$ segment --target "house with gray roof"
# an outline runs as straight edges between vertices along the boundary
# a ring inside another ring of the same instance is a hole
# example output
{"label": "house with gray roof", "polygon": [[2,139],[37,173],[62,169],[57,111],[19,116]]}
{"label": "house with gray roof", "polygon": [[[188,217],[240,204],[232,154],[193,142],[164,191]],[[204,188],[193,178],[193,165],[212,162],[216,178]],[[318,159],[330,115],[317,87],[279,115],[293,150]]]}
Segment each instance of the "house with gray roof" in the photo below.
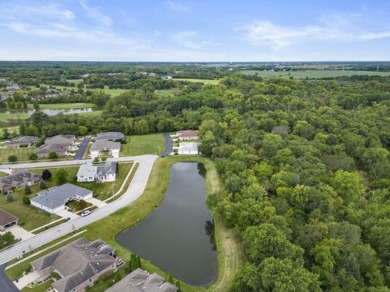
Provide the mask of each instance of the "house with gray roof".
{"label": "house with gray roof", "polygon": [[91,144],[90,153],[91,158],[93,159],[96,157],[98,157],[101,152],[105,152],[112,157],[118,158],[120,150],[121,144],[120,142],[116,142],[105,140],[97,140]]}
{"label": "house with gray roof", "polygon": [[104,133],[99,133],[95,139],[96,141],[100,140],[115,141],[119,141],[124,139],[124,134],[120,132],[102,132]]}
{"label": "house with gray roof", "polygon": [[93,196],[93,192],[90,190],[68,183],[58,186],[54,187],[38,192],[36,197],[35,197],[30,200],[32,205],[40,209],[52,214],[56,214],[60,211],[65,209],[65,205],[68,201],[77,200],[85,200]]}
{"label": "house with gray roof", "polygon": [[178,291],[178,287],[168,282],[164,282],[164,278],[159,275],[155,273],[151,274],[139,268],[138,268],[122,279],[113,286],[106,290],[106,292],[174,292]]}
{"label": "house with gray roof", "polygon": [[74,151],[78,149],[78,148],[75,144],[76,137],[73,135],[59,135],[55,136],[46,138],[44,145],[41,146],[35,150],[35,152],[38,156],[39,157],[48,157],[50,152],[54,152],[58,154],[56,155],[62,156],[66,156],[71,155],[70,151],[74,150]]}
{"label": "house with gray roof", "polygon": [[21,136],[13,138],[9,141],[6,141],[4,145],[4,148],[9,149],[18,149],[21,147],[25,146],[30,147],[34,145],[39,139],[38,137],[34,136]]}
{"label": "house with gray roof", "polygon": [[75,241],[43,257],[36,260],[31,263],[33,270],[37,272],[40,277],[39,281],[49,278],[52,272],[56,272],[62,277],[51,285],[57,292],[84,291],[86,287],[91,286],[100,276],[109,271],[116,271],[117,269],[119,260],[115,257],[115,249],[100,239],[91,242],[85,238],[80,238]]}
{"label": "house with gray roof", "polygon": [[87,163],[80,166],[77,175],[77,182],[89,182],[93,181],[102,182],[111,182],[116,180],[117,168],[117,162],[106,162],[101,165],[95,165],[91,163]]}
{"label": "house with gray roof", "polygon": [[5,193],[6,193],[20,187],[22,187],[26,185],[31,186],[35,184],[40,181],[40,175],[27,171],[21,170],[23,171],[17,171],[7,176],[0,178],[0,192]]}

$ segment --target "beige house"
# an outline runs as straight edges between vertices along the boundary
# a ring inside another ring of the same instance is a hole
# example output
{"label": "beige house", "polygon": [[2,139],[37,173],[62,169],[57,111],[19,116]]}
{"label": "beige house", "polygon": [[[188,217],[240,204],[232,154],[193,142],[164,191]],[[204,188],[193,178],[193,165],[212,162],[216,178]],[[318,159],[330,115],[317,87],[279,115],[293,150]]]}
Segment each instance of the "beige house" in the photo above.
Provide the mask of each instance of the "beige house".
{"label": "beige house", "polygon": [[6,229],[10,227],[18,224],[18,218],[5,211],[1,209],[0,210],[0,231],[4,232]]}
{"label": "beige house", "polygon": [[103,274],[109,271],[116,271],[119,262],[115,255],[115,249],[99,239],[92,242],[85,238],[81,238],[43,257],[36,260],[31,263],[33,270],[37,272],[40,276],[39,281],[49,278],[52,272],[58,273],[62,278],[53,283],[52,286],[56,292],[78,292],[85,291],[86,286],[92,286],[95,281]]}
{"label": "beige house", "polygon": [[92,143],[90,150],[90,155],[93,160],[96,156],[97,158],[101,152],[107,152],[109,156],[116,158],[118,158],[120,150],[121,144],[120,142],[116,142],[105,140],[96,140],[98,141]]}

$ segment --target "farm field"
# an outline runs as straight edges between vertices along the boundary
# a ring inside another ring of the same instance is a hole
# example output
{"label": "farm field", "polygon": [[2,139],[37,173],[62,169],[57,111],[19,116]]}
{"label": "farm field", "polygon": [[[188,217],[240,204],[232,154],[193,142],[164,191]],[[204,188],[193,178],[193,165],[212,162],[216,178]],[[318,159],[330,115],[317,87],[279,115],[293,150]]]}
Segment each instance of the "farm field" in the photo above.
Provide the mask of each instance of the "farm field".
{"label": "farm field", "polygon": [[121,144],[121,155],[126,156],[131,156],[147,154],[156,154],[164,152],[166,145],[164,136],[161,133],[159,134],[140,135],[136,136],[126,136],[126,140],[127,144]]}
{"label": "farm field", "polygon": [[272,71],[250,70],[242,70],[241,73],[247,75],[253,75],[257,73],[260,77],[266,78],[279,77],[292,77],[300,79],[305,78],[322,78],[335,77],[346,76],[359,75],[382,76],[390,76],[390,72],[361,71],[341,70],[316,70],[294,71]]}
{"label": "farm field", "polygon": [[218,85],[220,83],[220,79],[215,80],[207,79],[195,79],[179,78],[174,78],[173,80],[177,81],[181,81],[196,82],[200,82],[205,84],[205,85],[209,84],[214,85]]}

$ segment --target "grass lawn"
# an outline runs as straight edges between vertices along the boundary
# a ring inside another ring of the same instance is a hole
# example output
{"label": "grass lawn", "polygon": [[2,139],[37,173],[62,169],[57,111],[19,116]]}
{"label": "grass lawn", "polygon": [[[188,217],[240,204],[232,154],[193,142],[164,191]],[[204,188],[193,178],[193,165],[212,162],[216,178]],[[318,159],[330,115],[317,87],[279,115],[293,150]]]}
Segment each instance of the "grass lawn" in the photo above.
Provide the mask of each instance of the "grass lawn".
{"label": "grass lawn", "polygon": [[341,70],[316,70],[294,71],[282,71],[278,72],[254,70],[244,70],[240,72],[243,74],[252,75],[256,73],[260,76],[264,78],[281,77],[288,77],[286,78],[292,77],[300,79],[305,78],[320,78],[333,77],[346,76],[359,75],[382,76],[389,76],[390,72],[361,71]]}
{"label": "grass lawn", "polygon": [[103,111],[101,110],[96,110],[98,111],[86,112],[82,112],[77,114],[79,115],[91,117],[93,116],[93,117],[101,115]]}
{"label": "grass lawn", "polygon": [[[58,216],[53,216],[48,213],[38,210],[34,207],[30,205],[23,204],[22,199],[24,195],[24,188],[13,191],[13,202],[7,202],[6,195],[0,193],[0,208],[6,211],[19,218],[19,225],[27,230],[32,230],[41,226],[49,223],[58,219]],[[30,187],[33,193],[29,196],[30,198],[34,197],[35,192],[39,190],[39,186],[37,185]]]}
{"label": "grass lawn", "polygon": [[130,156],[148,154],[156,154],[165,152],[166,142],[164,136],[161,134],[148,134],[150,135],[127,136],[126,137],[127,144],[121,144],[121,155],[126,156]]}
{"label": "grass lawn", "polygon": [[0,112],[0,121],[7,122],[7,121],[16,120],[23,120],[28,118],[29,116],[25,111],[21,110],[19,112],[15,112],[13,111],[8,113],[2,112]]}
{"label": "grass lawn", "polygon": [[15,149],[1,149],[0,152],[0,163],[6,164],[4,163],[9,163],[8,158],[11,155],[16,155],[17,157],[17,162],[26,161],[30,161],[29,159],[29,155],[32,154],[35,149],[36,148],[24,147],[25,148]]}
{"label": "grass lawn", "polygon": [[[40,108],[41,110],[50,109],[78,109],[85,108],[94,107],[95,105],[91,103],[60,103],[56,104],[40,104]],[[31,107],[32,110],[32,105],[30,105]]]}
{"label": "grass lawn", "polygon": [[19,133],[19,126],[13,126],[9,127],[5,127],[0,128],[0,137],[2,140],[3,136],[3,130],[6,128],[8,129],[8,132],[12,134],[13,133],[15,133],[17,136]]}
{"label": "grass lawn", "polygon": [[3,177],[9,175],[7,173],[0,171],[0,177]]}
{"label": "grass lawn", "polygon": [[181,92],[181,90],[177,89],[173,88],[175,89],[158,90],[155,91],[155,92],[157,96],[162,98],[167,97],[174,97],[175,95],[176,94]]}
{"label": "grass lawn", "polygon": [[83,79],[67,79],[67,82],[74,83],[77,85],[78,84],[81,82],[83,82]]}
{"label": "grass lawn", "polygon": [[183,81],[196,82],[200,82],[205,84],[218,85],[220,83],[220,79],[195,79],[179,78],[175,78],[172,80],[179,81]]}
{"label": "grass lawn", "polygon": [[32,288],[26,287],[19,291],[26,292],[38,292],[47,291],[50,287],[53,282],[53,280],[48,280],[43,283],[39,285],[37,285]]}
{"label": "grass lawn", "polygon": [[111,89],[107,86],[105,86],[104,89],[102,89],[106,94],[110,94],[112,96],[110,97],[115,97],[129,90],[130,89]]}

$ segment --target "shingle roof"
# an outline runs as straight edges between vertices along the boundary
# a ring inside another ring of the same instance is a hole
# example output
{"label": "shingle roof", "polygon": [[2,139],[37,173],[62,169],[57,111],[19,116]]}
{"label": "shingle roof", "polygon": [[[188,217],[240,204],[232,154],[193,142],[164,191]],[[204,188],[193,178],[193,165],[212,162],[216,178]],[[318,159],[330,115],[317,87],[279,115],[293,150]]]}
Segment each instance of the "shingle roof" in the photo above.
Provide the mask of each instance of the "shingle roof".
{"label": "shingle roof", "polygon": [[51,152],[61,153],[65,153],[68,149],[68,146],[70,145],[58,144],[44,144],[35,150],[35,153],[38,154],[45,154]]}
{"label": "shingle roof", "polygon": [[105,132],[97,134],[96,141],[99,140],[110,140],[114,141],[116,140],[120,140],[124,138],[124,134],[120,132]]}
{"label": "shingle roof", "polygon": [[97,176],[104,176],[117,173],[116,172],[117,166],[117,162],[107,162],[103,165],[101,165],[97,166]]}
{"label": "shingle roof", "polygon": [[180,137],[198,137],[198,135],[199,131],[195,130],[180,130],[182,131],[177,131],[176,134]]}
{"label": "shingle roof", "polygon": [[155,273],[151,274],[139,268],[137,268],[106,291],[107,292],[175,292],[179,289],[176,286],[170,283],[164,283],[164,278],[159,275]]}
{"label": "shingle roof", "polygon": [[36,197],[32,198],[31,201],[45,206],[51,209],[57,208],[65,204],[70,198],[79,197],[85,197],[89,195],[92,191],[81,187],[79,187],[69,183],[56,187],[53,187],[43,191],[38,192]]}
{"label": "shingle roof", "polygon": [[20,137],[16,137],[5,143],[6,144],[18,144],[20,145],[25,144],[29,144],[36,143],[39,139],[38,137],[34,136],[18,136]]}
{"label": "shingle roof", "polygon": [[77,173],[77,177],[83,177],[81,178],[87,177],[91,177],[95,178],[95,177],[97,173],[97,167],[91,163],[87,163],[82,165],[81,165]]}
{"label": "shingle roof", "polygon": [[36,260],[31,263],[39,272],[51,266],[61,274],[63,278],[53,283],[52,286],[60,292],[69,291],[91,278],[116,262],[116,260],[108,254],[114,250],[111,246],[107,246],[104,242],[99,239],[91,243],[90,241],[85,238],[81,238],[46,256]]}
{"label": "shingle roof", "polygon": [[18,219],[18,218],[1,209],[0,210],[0,226],[3,226],[8,224]]}
{"label": "shingle roof", "polygon": [[88,163],[81,165],[78,171],[77,176],[78,177],[91,177],[95,178],[96,177],[100,177],[116,173],[117,166],[117,162],[113,162],[109,161],[111,162],[106,162],[102,165],[93,165],[92,163]]}
{"label": "shingle roof", "polygon": [[10,189],[16,188],[24,184],[31,182],[37,182],[40,180],[40,176],[37,174],[33,173],[29,171],[19,171],[4,177],[0,179],[0,189],[2,192],[6,192],[12,190]]}
{"label": "shingle roof", "polygon": [[116,142],[104,140],[97,140],[97,141],[92,143],[90,150],[93,151],[102,151],[107,149],[114,150],[120,150],[121,145],[120,142]]}
{"label": "shingle roof", "polygon": [[198,151],[198,143],[194,142],[183,142],[179,144],[179,152],[184,151]]}
{"label": "shingle roof", "polygon": [[58,136],[49,137],[45,140],[45,144],[57,144],[69,146],[70,145],[74,143],[75,137],[74,135],[56,135]]}

